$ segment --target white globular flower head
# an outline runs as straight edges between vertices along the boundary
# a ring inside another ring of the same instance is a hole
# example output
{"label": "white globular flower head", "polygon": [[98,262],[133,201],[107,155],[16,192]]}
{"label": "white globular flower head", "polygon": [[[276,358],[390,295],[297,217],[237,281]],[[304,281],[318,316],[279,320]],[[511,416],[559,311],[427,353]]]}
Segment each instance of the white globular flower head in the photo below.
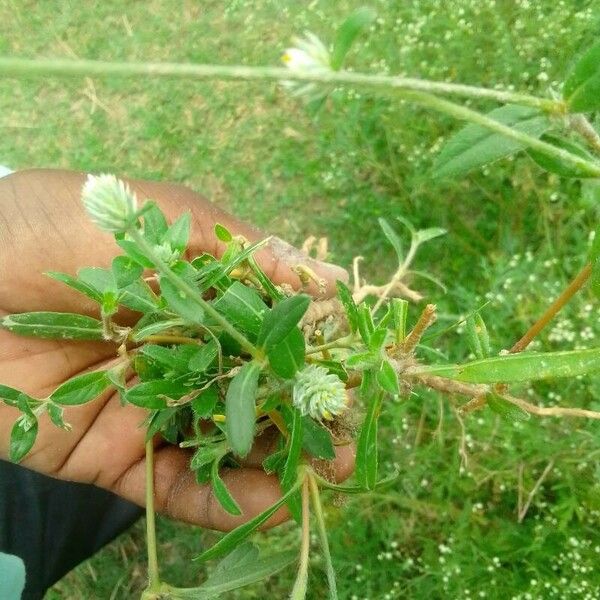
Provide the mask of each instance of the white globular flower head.
{"label": "white globular flower head", "polygon": [[82,198],[85,209],[93,223],[106,232],[123,233],[132,226],[135,221],[137,208],[137,199],[126,183],[112,175],[103,174],[98,176],[89,175],[83,188]]}
{"label": "white globular flower head", "polygon": [[282,57],[282,61],[289,69],[296,70],[328,70],[331,68],[329,51],[317,36],[307,31],[304,38],[297,37],[292,40],[295,45],[294,47],[287,48]]}
{"label": "white globular flower head", "polygon": [[297,373],[293,389],[293,404],[304,416],[308,415],[317,420],[331,420],[335,416],[341,414],[347,407],[347,396],[344,383],[334,374],[330,373],[326,368],[316,365],[309,365]]}

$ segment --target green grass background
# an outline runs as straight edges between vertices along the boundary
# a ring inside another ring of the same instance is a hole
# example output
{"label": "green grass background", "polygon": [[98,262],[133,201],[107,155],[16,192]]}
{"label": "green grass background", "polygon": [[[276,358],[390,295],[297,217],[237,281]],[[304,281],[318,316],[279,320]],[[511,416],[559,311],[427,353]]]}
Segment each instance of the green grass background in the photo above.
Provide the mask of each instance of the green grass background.
{"label": "green grass background", "polygon": [[[424,279],[413,283],[440,307],[439,332],[482,304],[495,352],[511,345],[582,264],[598,215],[599,188],[545,174],[525,157],[506,160],[454,182],[431,180],[430,165],[444,138],[459,125],[447,118],[392,99],[381,99],[357,90],[337,90],[316,115],[275,84],[166,81],[52,80],[23,81],[0,78],[0,161],[16,168],[49,166],[183,182],[243,218],[299,244],[309,235],[329,237],[332,258],[347,267],[357,252],[364,256],[363,274],[379,284],[395,269],[395,256],[378,229],[377,218],[403,216],[419,227],[446,227],[449,235],[422,248],[415,265],[446,283],[446,294]],[[600,586],[600,481],[598,424],[571,420],[538,419],[510,424],[487,409],[465,418],[465,436],[449,402],[417,388],[407,397],[386,407],[381,430],[383,471],[397,466],[403,474],[395,489],[343,502],[330,498],[327,514],[342,599],[433,598],[598,598]],[[309,29],[325,39],[359,1],[116,2],[0,1],[0,55],[213,63],[276,64],[293,34]],[[348,56],[351,68],[550,94],[556,92],[573,56],[600,37],[599,0],[381,0],[371,2],[380,18]],[[144,586],[145,562],[142,526],[137,526],[52,588],[48,599],[135,598]],[[201,582],[206,569],[188,561],[216,536],[162,519],[159,524],[160,552],[165,579],[180,585]],[[535,344],[546,350],[593,346],[599,331],[597,302],[584,290]],[[538,403],[600,408],[600,388],[595,377],[541,384],[514,390]],[[469,353],[460,327],[435,339],[421,354],[423,360],[463,360]],[[229,596],[233,598],[285,598],[294,576],[292,568],[264,583]],[[295,546],[299,531],[289,524],[256,539],[265,549]],[[535,495],[523,523],[517,523],[516,511],[519,485],[526,496],[550,460],[553,468]],[[317,544],[312,553],[310,599],[326,598],[326,584]],[[461,471],[459,448],[462,439],[469,461]]]}

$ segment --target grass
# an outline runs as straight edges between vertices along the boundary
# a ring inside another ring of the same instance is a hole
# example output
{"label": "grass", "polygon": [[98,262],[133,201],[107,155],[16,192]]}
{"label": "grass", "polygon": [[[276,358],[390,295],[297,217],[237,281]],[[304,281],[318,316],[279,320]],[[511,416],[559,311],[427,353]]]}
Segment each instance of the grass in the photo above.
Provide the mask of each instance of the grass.
{"label": "grass", "polygon": [[[456,182],[432,181],[429,171],[434,154],[457,123],[391,99],[381,99],[353,90],[336,90],[324,108],[315,115],[275,85],[152,81],[0,81],[0,160],[16,168],[49,166],[184,182],[245,219],[299,244],[307,235],[328,236],[333,259],[347,266],[358,251],[365,257],[364,274],[379,283],[394,269],[394,255],[377,228],[377,218],[401,215],[420,227],[446,227],[449,235],[422,247],[415,266],[440,278],[449,288],[445,295],[425,280],[414,284],[440,307],[439,332],[482,304],[495,352],[511,345],[583,264],[589,233],[597,224],[599,188],[546,175],[525,157],[504,161]],[[341,598],[599,598],[600,471],[597,465],[599,424],[549,419],[507,423],[487,409],[464,419],[464,433],[451,404],[416,388],[402,401],[386,407],[382,425],[383,467],[401,469],[401,483],[384,493],[353,499],[341,508],[332,497],[327,514]],[[19,3],[0,0],[0,53],[24,56],[274,64],[292,35],[308,29],[326,38],[335,24],[360,3],[352,1],[299,3],[275,1],[104,3]],[[349,57],[352,68],[419,76],[542,93],[558,89],[571,57],[600,35],[599,0],[530,1],[458,0],[390,3],[372,2],[380,17]],[[144,585],[143,530],[139,525],[68,576],[48,593],[48,599],[135,598]],[[160,552],[165,579],[183,585],[199,581],[205,572],[187,561],[215,536],[162,519],[159,523]],[[586,289],[536,343],[538,348],[557,349],[592,346],[600,332],[597,303]],[[539,384],[518,390],[533,401],[600,409],[600,386],[595,378]],[[293,577],[291,569],[265,583],[230,596],[234,598],[285,598]],[[469,356],[461,326],[431,342],[437,352],[454,361]],[[264,547],[297,545],[299,532],[289,525],[257,538]],[[315,548],[311,570],[311,598],[326,598],[323,562]],[[517,519],[519,496],[526,497],[550,462],[551,467],[520,524]],[[459,445],[463,444],[469,462],[461,465]]]}

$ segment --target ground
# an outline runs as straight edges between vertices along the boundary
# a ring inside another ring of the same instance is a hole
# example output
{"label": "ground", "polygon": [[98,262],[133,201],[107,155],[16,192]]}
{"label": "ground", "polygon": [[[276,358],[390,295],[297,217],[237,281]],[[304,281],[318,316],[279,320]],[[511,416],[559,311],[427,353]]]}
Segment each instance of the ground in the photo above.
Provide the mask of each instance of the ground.
{"label": "ground", "polygon": [[[581,266],[598,216],[599,189],[545,174],[525,156],[500,162],[456,182],[432,180],[431,163],[444,138],[460,124],[389,97],[382,99],[360,90],[337,90],[317,114],[276,84],[205,83],[148,79],[132,82],[93,79],[20,81],[0,78],[0,162],[16,168],[48,166],[183,182],[247,220],[299,244],[307,235],[328,236],[332,259],[348,267],[357,251],[365,257],[363,271],[376,284],[394,269],[394,254],[377,227],[378,216],[393,222],[399,214],[419,227],[445,227],[449,234],[424,246],[415,266],[446,284],[446,293],[424,278],[413,282],[439,309],[438,334],[421,353],[423,360],[462,359],[469,355],[459,319],[481,305],[495,351],[510,346]],[[395,488],[338,505],[332,497],[327,514],[341,598],[596,598],[600,584],[597,564],[600,557],[600,471],[597,465],[599,424],[579,421],[547,419],[508,423],[487,409],[464,418],[465,434],[448,402],[417,389],[385,410],[382,427],[382,469],[400,468],[402,477]],[[277,1],[94,3],[20,2],[0,0],[0,55],[275,65],[293,34],[309,29],[325,39],[359,1],[301,3]],[[380,18],[348,57],[352,68],[548,94],[555,94],[573,56],[600,36],[599,0],[465,0],[394,2],[372,1]],[[48,599],[135,598],[145,583],[143,532],[139,525],[50,590]],[[215,536],[163,520],[158,523],[164,579],[182,585],[200,581],[205,571],[187,561]],[[593,346],[600,331],[598,304],[586,289],[539,339],[537,347],[549,350]],[[600,408],[598,379],[589,378],[551,382],[519,390],[533,402]],[[294,574],[292,568],[262,584],[230,596],[234,598],[285,598]],[[257,538],[263,547],[289,547],[299,542],[297,528],[286,526]],[[309,598],[325,598],[325,579],[315,547]],[[547,476],[538,488],[521,523],[516,516],[520,493],[524,500],[548,465]],[[461,469],[461,439],[469,459]]]}

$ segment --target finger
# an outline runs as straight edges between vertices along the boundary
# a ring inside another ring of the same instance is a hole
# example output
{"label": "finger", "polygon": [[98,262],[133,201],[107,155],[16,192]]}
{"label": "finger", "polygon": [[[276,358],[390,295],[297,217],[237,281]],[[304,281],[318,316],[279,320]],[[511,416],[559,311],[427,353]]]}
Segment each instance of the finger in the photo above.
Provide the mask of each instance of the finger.
{"label": "finger", "polygon": [[[193,472],[189,468],[190,454],[171,445],[157,450],[154,459],[155,486],[154,491],[155,507],[157,511],[172,518],[207,528],[228,531],[248,521],[271,506],[281,498],[281,491],[277,477],[266,473],[259,469],[246,468],[226,470],[222,472],[222,478],[231,494],[240,507],[243,515],[235,517],[223,510],[214,496],[211,484],[197,485]],[[112,487],[112,491],[125,498],[142,506],[145,505],[145,478],[146,460],[142,459],[129,468]],[[267,522],[264,527],[271,527],[284,521],[288,516],[287,509],[280,509]]]}
{"label": "finger", "polygon": [[[251,242],[256,242],[266,239],[267,235],[251,225],[239,221],[185,186],[161,183],[133,181],[131,186],[140,196],[155,199],[170,219],[174,219],[185,210],[191,210],[193,222],[192,235],[189,252],[192,257],[204,252],[208,252],[219,258],[227,246],[217,238],[213,227],[218,223],[228,228],[234,235],[241,235]],[[307,290],[314,295],[331,296],[335,294],[335,280],[348,281],[348,274],[346,270],[336,265],[316,260],[277,237],[273,237],[267,246],[256,253],[256,258],[268,277],[278,284],[288,284],[295,288],[301,287],[301,281],[294,269],[299,266],[307,266],[324,284],[324,291],[312,280]]]}

